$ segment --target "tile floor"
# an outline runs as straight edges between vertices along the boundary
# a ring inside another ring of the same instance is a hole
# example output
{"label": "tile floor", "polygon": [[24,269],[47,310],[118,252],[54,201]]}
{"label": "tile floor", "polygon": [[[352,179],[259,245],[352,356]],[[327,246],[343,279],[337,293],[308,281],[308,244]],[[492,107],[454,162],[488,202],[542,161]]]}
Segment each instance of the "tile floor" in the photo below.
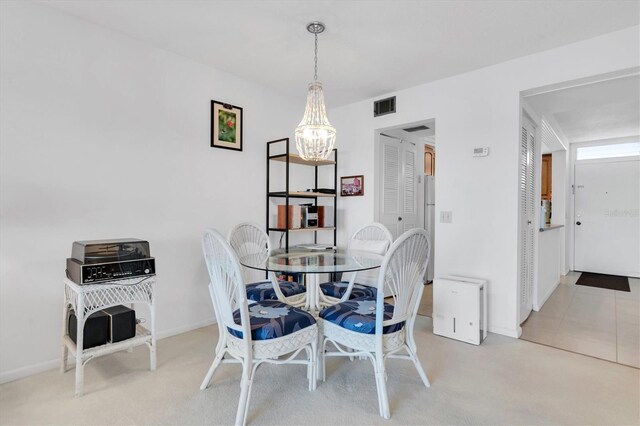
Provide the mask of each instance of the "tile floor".
{"label": "tile floor", "polygon": [[625,292],[575,285],[580,273],[571,272],[561,278],[561,282],[539,312],[533,312],[522,326],[522,339],[635,367],[640,369],[640,279],[629,278],[631,292]]}

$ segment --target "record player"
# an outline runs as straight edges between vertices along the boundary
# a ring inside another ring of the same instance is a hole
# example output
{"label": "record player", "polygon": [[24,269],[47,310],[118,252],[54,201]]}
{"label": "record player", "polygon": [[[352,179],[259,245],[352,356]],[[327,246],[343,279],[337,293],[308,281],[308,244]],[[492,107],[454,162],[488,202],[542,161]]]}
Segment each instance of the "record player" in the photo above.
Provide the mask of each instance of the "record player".
{"label": "record player", "polygon": [[85,241],[77,241],[72,244],[72,257],[67,259],[67,277],[78,284],[87,284],[155,274],[155,260],[150,254],[149,243],[143,240],[131,238],[116,239]]}

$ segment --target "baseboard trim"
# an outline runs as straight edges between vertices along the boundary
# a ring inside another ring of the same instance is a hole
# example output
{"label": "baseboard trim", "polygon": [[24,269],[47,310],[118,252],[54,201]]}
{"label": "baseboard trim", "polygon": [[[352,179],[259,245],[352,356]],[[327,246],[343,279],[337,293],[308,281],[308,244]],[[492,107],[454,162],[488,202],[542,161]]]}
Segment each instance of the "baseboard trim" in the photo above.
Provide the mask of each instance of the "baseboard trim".
{"label": "baseboard trim", "polygon": [[[58,358],[23,367],[0,373],[0,384],[2,384],[17,380],[50,370],[60,368],[60,358]],[[207,319],[196,323],[174,328],[157,333],[157,340],[161,340],[170,337],[181,334],[214,324],[216,323],[215,318],[209,318]],[[69,357],[68,363],[68,367],[73,367],[75,364],[73,357]]]}
{"label": "baseboard trim", "polygon": [[532,307],[534,311],[539,312],[542,307],[546,302],[553,292],[556,290],[560,283],[560,276],[557,281],[547,292],[544,296],[541,303],[540,304],[534,303]]}
{"label": "baseboard trim", "polygon": [[211,318],[195,323],[167,330],[157,333],[157,340],[163,339],[195,330],[204,327],[209,326],[216,323],[215,318]]}
{"label": "baseboard trim", "polygon": [[56,358],[58,359],[43,362],[28,366],[19,368],[5,372],[0,374],[0,384],[6,383],[20,379],[36,374],[56,368],[60,368],[60,358]]}
{"label": "baseboard trim", "polygon": [[502,335],[509,337],[515,338],[519,338],[520,333],[516,329],[512,329],[504,327],[496,326],[490,326],[488,330],[489,332]]}

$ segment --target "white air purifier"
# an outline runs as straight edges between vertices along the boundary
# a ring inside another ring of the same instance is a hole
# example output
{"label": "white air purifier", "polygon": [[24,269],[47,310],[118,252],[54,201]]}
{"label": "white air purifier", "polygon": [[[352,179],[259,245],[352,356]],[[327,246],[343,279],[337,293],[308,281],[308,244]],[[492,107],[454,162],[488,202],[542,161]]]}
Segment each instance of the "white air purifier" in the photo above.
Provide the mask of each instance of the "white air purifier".
{"label": "white air purifier", "polygon": [[487,284],[485,280],[456,276],[444,276],[435,279],[433,285],[433,333],[442,336],[477,345],[481,343],[487,335]]}

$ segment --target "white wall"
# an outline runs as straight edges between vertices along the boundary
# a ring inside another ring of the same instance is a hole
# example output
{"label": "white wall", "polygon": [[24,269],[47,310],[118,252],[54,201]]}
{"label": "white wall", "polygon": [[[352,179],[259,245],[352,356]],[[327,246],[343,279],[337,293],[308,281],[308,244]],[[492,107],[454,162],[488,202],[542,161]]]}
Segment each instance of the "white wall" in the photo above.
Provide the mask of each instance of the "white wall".
{"label": "white wall", "polygon": [[[69,16],[38,3],[2,2],[1,26],[0,135],[1,187],[0,382],[56,366],[59,354],[64,268],[74,240],[128,237],[147,239],[158,266],[157,325],[161,337],[211,323],[213,315],[206,287],[207,279],[199,241],[204,228],[215,227],[225,233],[242,219],[264,223],[266,141],[291,135],[304,105],[282,97],[262,87]],[[244,152],[210,148],[210,102],[212,98],[244,107]]]}
{"label": "white wall", "polygon": [[[517,264],[518,174],[519,107],[521,91],[550,84],[636,66],[640,63],[639,27],[628,29],[488,67],[454,77],[376,97],[397,96],[397,113],[376,118],[372,117],[372,99],[333,109],[328,113],[338,131],[340,155],[340,175],[364,174],[367,185],[365,196],[339,200],[346,216],[341,229],[342,238],[354,230],[358,224],[373,220],[374,194],[374,143],[375,130],[435,117],[437,128],[436,218],[442,210],[453,211],[453,222],[449,224],[436,223],[435,276],[447,274],[465,275],[489,280],[489,331],[516,337],[519,333],[517,296],[518,284]],[[472,157],[472,148],[489,146],[490,156],[478,158]]]}
{"label": "white wall", "polygon": [[534,292],[533,309],[538,312],[558,285],[560,277],[562,273],[562,261],[564,233],[564,228],[555,228],[543,231],[538,233],[538,258],[536,279],[537,277],[536,291]]}

